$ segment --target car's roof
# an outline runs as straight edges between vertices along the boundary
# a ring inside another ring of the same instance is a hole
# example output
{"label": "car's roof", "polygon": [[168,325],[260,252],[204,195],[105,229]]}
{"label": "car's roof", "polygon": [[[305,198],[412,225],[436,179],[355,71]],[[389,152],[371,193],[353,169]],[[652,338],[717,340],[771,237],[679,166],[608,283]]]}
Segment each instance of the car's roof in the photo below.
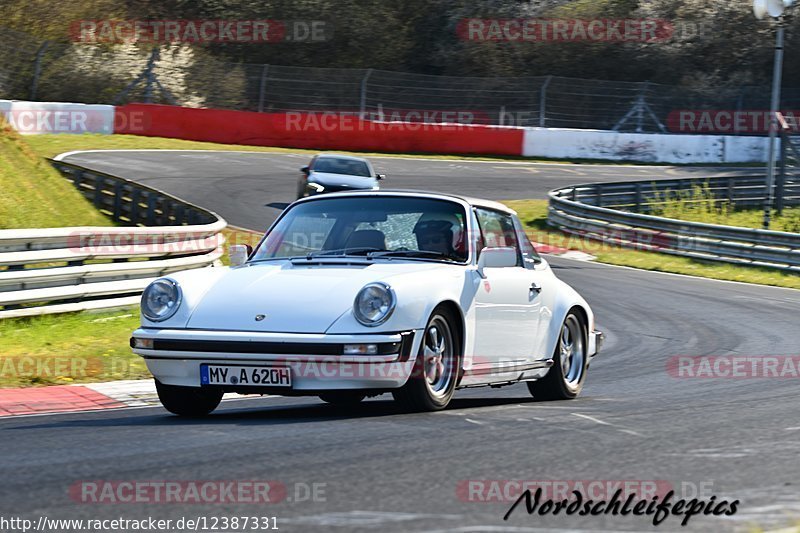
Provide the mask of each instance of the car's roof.
{"label": "car's roof", "polygon": [[482,207],[512,214],[517,214],[514,210],[501,203],[489,200],[454,194],[430,191],[418,190],[392,189],[382,189],[378,190],[360,190],[337,192],[324,195],[313,196],[303,201],[335,197],[352,196],[395,196],[416,197],[435,198],[455,200],[459,200],[475,207]]}
{"label": "car's roof", "polygon": [[333,153],[324,152],[317,155],[317,158],[332,158],[364,162],[368,162],[366,158],[348,155]]}

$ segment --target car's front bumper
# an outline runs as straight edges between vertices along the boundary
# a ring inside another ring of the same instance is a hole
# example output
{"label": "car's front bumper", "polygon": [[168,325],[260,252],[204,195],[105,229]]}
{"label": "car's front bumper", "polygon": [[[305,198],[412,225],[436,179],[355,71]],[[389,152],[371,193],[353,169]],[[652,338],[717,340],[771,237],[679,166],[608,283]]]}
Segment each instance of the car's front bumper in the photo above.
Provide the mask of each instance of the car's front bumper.
{"label": "car's front bumper", "polygon": [[[332,390],[356,389],[379,390],[398,388],[404,385],[411,375],[421,336],[414,331],[394,333],[341,335],[162,329],[139,328],[133,334],[130,342],[134,352],[145,359],[148,369],[160,382],[170,385],[200,387],[201,365],[243,365],[277,367],[288,367],[292,375],[292,389],[273,389],[266,387],[251,387],[246,389],[232,384],[223,388],[232,392],[291,393]],[[354,344],[377,344],[380,353],[373,355],[344,355],[343,346]]]}

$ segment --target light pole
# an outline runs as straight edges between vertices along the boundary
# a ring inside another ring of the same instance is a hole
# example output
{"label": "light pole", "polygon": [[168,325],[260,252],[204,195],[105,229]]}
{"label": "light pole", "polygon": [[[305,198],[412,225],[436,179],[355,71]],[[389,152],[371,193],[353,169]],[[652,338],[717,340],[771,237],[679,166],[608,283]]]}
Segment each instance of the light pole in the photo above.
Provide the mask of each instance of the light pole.
{"label": "light pole", "polygon": [[777,116],[779,109],[783,62],[784,28],[784,21],[783,16],[785,9],[792,6],[795,0],[753,0],[753,10],[757,19],[762,19],[767,15],[777,20],[776,41],[775,45],[772,89],[770,111],[769,140],[767,171],[765,186],[763,229],[769,229],[773,199],[773,188],[775,181],[777,131],[779,126]]}

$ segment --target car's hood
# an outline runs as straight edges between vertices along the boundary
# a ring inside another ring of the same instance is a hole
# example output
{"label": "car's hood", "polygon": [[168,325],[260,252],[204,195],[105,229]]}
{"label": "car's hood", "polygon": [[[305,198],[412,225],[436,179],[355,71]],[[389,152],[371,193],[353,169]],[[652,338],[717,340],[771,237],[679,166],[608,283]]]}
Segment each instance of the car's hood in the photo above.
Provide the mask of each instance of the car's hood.
{"label": "car's hood", "polygon": [[[230,269],[211,283],[204,295],[197,299],[189,315],[186,327],[194,329],[214,329],[298,333],[323,333],[340,317],[351,310],[356,293],[367,283],[380,280],[386,281],[394,277],[434,269],[442,269],[442,265],[432,263],[384,262],[337,265],[294,265],[288,262],[272,263],[258,263]],[[183,291],[193,291],[192,283],[183,286]],[[256,320],[257,315],[264,315],[264,319]]]}
{"label": "car's hood", "polygon": [[326,187],[334,187],[346,189],[371,189],[377,184],[377,180],[372,177],[367,177],[319,172],[312,172],[309,177],[309,180]]}

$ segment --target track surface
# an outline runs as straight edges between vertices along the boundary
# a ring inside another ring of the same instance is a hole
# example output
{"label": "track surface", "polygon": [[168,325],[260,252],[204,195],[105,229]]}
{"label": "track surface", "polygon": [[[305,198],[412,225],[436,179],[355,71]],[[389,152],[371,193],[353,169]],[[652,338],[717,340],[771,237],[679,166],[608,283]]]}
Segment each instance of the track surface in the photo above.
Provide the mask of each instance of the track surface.
{"label": "track surface", "polygon": [[[87,152],[70,156],[63,160],[139,181],[194,203],[214,210],[233,225],[253,229],[265,229],[288,203],[295,199],[296,181],[300,175],[299,168],[308,163],[309,155],[253,152],[228,152],[110,151],[106,152]],[[377,171],[389,175],[383,186],[387,188],[422,189],[467,195],[495,200],[538,198],[545,199],[548,190],[572,184],[599,181],[606,182],[716,175],[748,171],[740,169],[595,165],[539,164],[523,162],[473,162],[454,160],[429,160],[390,158],[371,158]]]}
{"label": "track surface", "polygon": [[[748,523],[784,526],[800,516],[800,421],[796,379],[675,379],[666,372],[666,363],[673,355],[798,355],[800,291],[710,281],[551,258],[559,276],[578,289],[595,309],[600,327],[608,333],[607,346],[591,367],[583,397],[571,402],[547,403],[532,401],[525,386],[460,391],[449,410],[432,414],[398,414],[385,396],[368,401],[357,411],[337,409],[313,399],[270,398],[226,403],[210,420],[182,421],[157,408],[0,420],[0,445],[3,450],[0,515],[61,518],[178,518],[182,516],[277,516],[282,531],[548,531],[552,530],[709,531],[745,530]],[[665,480],[680,490],[683,484],[706,487],[705,498],[741,499],[740,511],[733,519],[694,517],[686,529],[672,516],[655,530],[647,517],[528,516],[519,508],[507,523],[501,519],[511,504],[462,502],[456,491],[460,480],[540,480]],[[68,498],[68,487],[81,480],[210,480],[276,480],[285,483],[293,500],[265,507],[250,505],[81,505]],[[498,191],[492,181],[502,177],[500,165],[457,163],[466,182],[494,191],[493,198],[520,197],[519,191]],[[257,177],[201,179],[230,192],[230,198],[205,196],[205,205],[223,214],[234,199],[254,196],[247,188]],[[324,501],[295,501],[294,483],[325,483]],[[401,164],[430,176],[429,162],[401,161],[384,169],[398,178]],[[546,175],[559,183],[604,178],[592,166],[581,176]],[[164,156],[175,170],[196,156]],[[156,186],[172,183],[187,183],[193,178],[165,177]],[[253,171],[237,167],[227,160],[229,175],[243,175]],[[525,190],[538,190],[536,174],[531,174]],[[450,186],[432,177],[431,189]],[[303,160],[285,157],[291,169]]]}

